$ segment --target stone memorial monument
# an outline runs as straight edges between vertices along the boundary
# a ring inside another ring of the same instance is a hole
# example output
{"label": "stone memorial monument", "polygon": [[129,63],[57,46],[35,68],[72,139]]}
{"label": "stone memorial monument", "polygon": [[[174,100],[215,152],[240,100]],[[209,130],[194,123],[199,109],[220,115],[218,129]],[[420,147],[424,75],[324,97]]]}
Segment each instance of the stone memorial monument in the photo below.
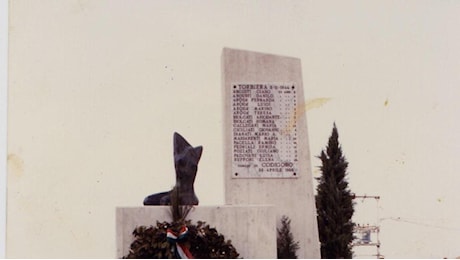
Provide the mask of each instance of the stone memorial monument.
{"label": "stone memorial monument", "polygon": [[[225,235],[243,258],[277,258],[276,229],[281,223],[281,219],[285,216],[291,220],[291,231],[294,241],[298,242],[299,248],[296,253],[299,258],[320,258],[320,247],[318,235],[315,204],[311,172],[307,127],[304,106],[301,66],[300,59],[225,48],[222,54],[222,89],[224,100],[224,159],[225,206],[194,206],[187,218],[192,221],[204,221],[213,226]],[[129,253],[133,229],[139,226],[155,225],[156,221],[168,221],[171,217],[169,206],[160,206],[171,204],[171,191],[153,194],[145,198],[144,205],[156,205],[147,207],[121,207],[116,210],[117,236],[117,257],[122,257]],[[176,184],[173,190],[178,192],[181,205],[199,205],[193,188],[198,162],[202,155],[202,147],[192,147],[180,134],[174,133],[174,160],[176,172]]]}
{"label": "stone memorial monument", "polygon": [[299,258],[320,258],[320,253],[312,179],[306,117],[302,110],[305,106],[302,79],[301,63],[300,59],[225,48],[222,55],[224,114],[225,202],[229,205],[260,204],[272,204],[276,207],[278,223],[283,215],[291,219],[291,228],[295,240],[299,241],[300,248],[297,253]]}

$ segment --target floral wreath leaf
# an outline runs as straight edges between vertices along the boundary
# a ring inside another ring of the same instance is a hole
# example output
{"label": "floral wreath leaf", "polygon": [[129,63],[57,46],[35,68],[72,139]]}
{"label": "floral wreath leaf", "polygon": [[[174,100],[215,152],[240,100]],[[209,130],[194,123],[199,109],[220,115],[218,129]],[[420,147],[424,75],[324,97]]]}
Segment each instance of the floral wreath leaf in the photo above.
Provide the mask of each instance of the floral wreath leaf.
{"label": "floral wreath leaf", "polygon": [[[191,221],[187,221],[187,226],[189,230],[189,234],[185,243],[193,257],[198,258],[216,258],[225,259],[238,258],[239,254],[231,243],[231,240],[226,240],[222,234],[218,233],[217,229],[212,228],[203,221],[198,221],[197,224],[192,224]],[[122,258],[174,258],[175,256],[172,249],[171,243],[167,242],[166,235],[166,229],[173,226],[171,223],[165,222],[157,222],[156,227],[146,227],[144,226],[136,227],[133,233],[136,232],[135,239],[131,245],[129,254]]]}

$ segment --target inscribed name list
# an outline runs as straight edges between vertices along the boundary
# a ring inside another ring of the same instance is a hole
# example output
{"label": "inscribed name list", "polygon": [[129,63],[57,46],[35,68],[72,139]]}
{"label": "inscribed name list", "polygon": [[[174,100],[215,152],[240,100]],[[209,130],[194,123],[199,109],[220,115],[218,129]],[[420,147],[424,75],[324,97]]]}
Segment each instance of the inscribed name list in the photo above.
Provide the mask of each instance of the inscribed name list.
{"label": "inscribed name list", "polygon": [[295,84],[232,84],[232,111],[233,115],[232,126],[232,177],[237,178],[297,178],[298,164],[297,127],[297,97]]}

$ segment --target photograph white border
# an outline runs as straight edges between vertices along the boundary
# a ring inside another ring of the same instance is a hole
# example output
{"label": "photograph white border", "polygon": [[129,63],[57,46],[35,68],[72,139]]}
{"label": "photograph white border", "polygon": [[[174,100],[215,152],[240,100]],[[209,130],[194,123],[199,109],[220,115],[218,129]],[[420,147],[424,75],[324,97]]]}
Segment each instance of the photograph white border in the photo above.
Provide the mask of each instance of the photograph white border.
{"label": "photograph white border", "polygon": [[7,67],[8,61],[7,57],[8,41],[8,0],[0,0],[0,258],[5,258],[6,254],[5,250],[6,244],[6,212],[7,166],[6,164],[7,160],[7,96]]}

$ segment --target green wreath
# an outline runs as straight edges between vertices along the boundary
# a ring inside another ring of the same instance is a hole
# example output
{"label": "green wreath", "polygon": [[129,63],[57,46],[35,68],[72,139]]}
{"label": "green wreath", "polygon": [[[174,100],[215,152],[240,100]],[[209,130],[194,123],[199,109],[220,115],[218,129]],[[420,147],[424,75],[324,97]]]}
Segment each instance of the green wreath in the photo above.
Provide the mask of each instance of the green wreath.
{"label": "green wreath", "polygon": [[156,222],[156,226],[139,226],[134,229],[133,234],[135,238],[131,245],[129,254],[122,258],[197,258],[204,259],[208,258],[229,259],[237,258],[239,254],[233,246],[230,240],[225,240],[224,236],[218,232],[215,228],[212,228],[203,221],[198,221],[197,224],[192,224],[190,220],[184,220],[193,207],[188,205],[179,205],[177,190],[173,188],[171,203],[171,213],[173,221],[171,223],[167,222]]}
{"label": "green wreath", "polygon": [[[174,225],[170,223],[157,221],[156,226],[147,227],[143,226],[136,227],[133,233],[135,239],[131,245],[129,254],[123,258],[179,258],[180,256],[177,252],[176,245],[167,239],[167,234],[168,230],[180,230],[181,225]],[[233,246],[230,240],[226,241],[223,235],[219,234],[215,228],[212,228],[204,222],[198,221],[196,225],[192,224],[189,220],[184,224],[188,227],[188,233],[186,238],[181,245],[186,247],[194,258],[204,259],[209,258],[227,259],[238,258],[239,254]]]}

